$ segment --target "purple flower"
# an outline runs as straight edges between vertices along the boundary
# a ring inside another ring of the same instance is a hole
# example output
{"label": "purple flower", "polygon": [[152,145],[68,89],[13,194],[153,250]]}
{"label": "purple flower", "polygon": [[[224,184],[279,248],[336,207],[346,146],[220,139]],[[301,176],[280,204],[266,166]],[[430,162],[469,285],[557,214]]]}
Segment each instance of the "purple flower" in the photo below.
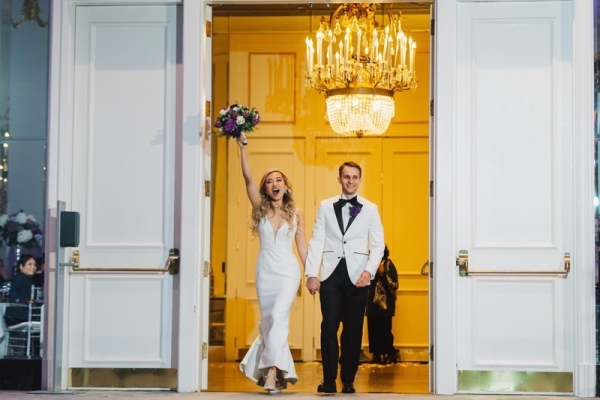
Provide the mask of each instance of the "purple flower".
{"label": "purple flower", "polygon": [[233,119],[229,119],[225,122],[225,126],[224,127],[226,132],[233,133],[235,130],[235,123]]}
{"label": "purple flower", "polygon": [[350,217],[354,218],[355,217],[361,212],[362,206],[363,205],[354,205],[350,207],[349,213]]}

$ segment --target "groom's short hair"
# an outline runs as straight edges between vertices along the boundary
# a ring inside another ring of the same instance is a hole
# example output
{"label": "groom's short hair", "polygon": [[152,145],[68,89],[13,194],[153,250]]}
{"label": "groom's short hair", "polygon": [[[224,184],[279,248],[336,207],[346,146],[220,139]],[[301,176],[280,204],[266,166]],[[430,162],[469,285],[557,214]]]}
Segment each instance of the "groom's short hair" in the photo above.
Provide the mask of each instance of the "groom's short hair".
{"label": "groom's short hair", "polygon": [[339,177],[343,176],[342,175],[342,172],[345,166],[355,168],[359,170],[359,176],[362,177],[362,170],[359,164],[356,163],[352,161],[346,161],[348,162],[344,162],[339,168]]}

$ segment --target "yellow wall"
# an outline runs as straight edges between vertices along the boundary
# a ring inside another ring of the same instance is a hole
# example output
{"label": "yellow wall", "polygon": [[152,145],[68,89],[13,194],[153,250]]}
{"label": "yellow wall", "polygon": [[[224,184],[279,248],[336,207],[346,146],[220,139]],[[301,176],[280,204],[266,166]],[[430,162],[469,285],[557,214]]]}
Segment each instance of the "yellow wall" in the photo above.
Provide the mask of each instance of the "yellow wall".
{"label": "yellow wall", "polygon": [[[400,285],[394,329],[396,347],[407,350],[403,354],[405,360],[415,351],[421,353],[413,358],[424,361],[427,346],[428,318],[427,312],[428,278],[420,274],[421,266],[427,261],[429,181],[428,175],[429,89],[429,15],[403,16],[403,27],[417,42],[417,74],[419,81],[417,91],[395,94],[396,114],[388,131],[381,137],[343,138],[334,133],[324,119],[325,101],[323,96],[304,86],[304,39],[310,33],[308,17],[267,18],[215,17],[213,21],[213,120],[221,107],[236,101],[248,106],[257,106],[250,101],[263,104],[262,116],[267,115],[252,135],[252,139],[261,139],[261,147],[278,146],[282,139],[295,139],[284,144],[304,166],[302,187],[294,186],[297,204],[305,211],[309,238],[315,215],[317,200],[337,194],[339,190],[335,177],[340,157],[357,161],[365,168],[361,194],[379,204],[387,243],[400,276]],[[234,309],[248,308],[237,296],[237,285],[230,277],[225,291],[225,276],[221,271],[221,262],[227,262],[228,274],[236,274],[241,267],[233,264],[231,247],[240,245],[231,238],[239,233],[226,232],[228,218],[239,218],[247,212],[245,193],[234,193],[238,185],[227,181],[237,174],[228,174],[228,168],[238,168],[237,161],[226,157],[235,157],[235,147],[222,138],[216,138],[213,154],[214,169],[212,258],[216,295],[228,295],[228,320],[226,340],[240,342],[228,354],[229,359],[237,358],[237,348],[243,348],[250,328],[234,328],[231,324],[243,325]],[[310,336],[318,336],[320,316],[310,295],[302,297],[304,332],[303,348],[312,342]],[[306,348],[304,358],[309,359],[317,353]],[[337,151],[334,155],[322,156],[324,148]],[[234,212],[227,207],[241,207],[242,213]],[[318,19],[311,26],[318,27]],[[264,171],[253,171],[258,176]]]}

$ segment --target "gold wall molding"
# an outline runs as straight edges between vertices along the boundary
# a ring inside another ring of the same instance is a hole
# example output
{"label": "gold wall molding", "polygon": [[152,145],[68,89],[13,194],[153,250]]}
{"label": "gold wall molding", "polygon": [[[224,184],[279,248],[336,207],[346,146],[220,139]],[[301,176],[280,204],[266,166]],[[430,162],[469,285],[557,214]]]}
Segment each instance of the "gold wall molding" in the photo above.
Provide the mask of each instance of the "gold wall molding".
{"label": "gold wall molding", "polygon": [[248,86],[249,104],[260,111],[261,123],[270,122],[282,122],[294,124],[296,120],[296,82],[297,78],[296,53],[254,53],[250,52],[248,56]]}

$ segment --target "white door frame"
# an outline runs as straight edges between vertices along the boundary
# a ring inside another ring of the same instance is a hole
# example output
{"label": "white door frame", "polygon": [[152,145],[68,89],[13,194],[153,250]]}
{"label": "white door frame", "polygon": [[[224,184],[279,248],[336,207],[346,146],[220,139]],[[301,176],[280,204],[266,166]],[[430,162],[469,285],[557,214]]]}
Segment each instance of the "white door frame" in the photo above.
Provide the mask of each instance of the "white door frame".
{"label": "white door frame", "polygon": [[[191,392],[199,390],[200,362],[202,308],[200,302],[202,292],[207,286],[201,280],[200,268],[204,249],[200,244],[204,217],[202,213],[203,159],[200,143],[201,124],[204,113],[204,93],[200,90],[202,83],[202,66],[203,4],[198,1],[186,1],[183,10],[182,50],[183,58],[177,68],[182,68],[179,87],[182,94],[178,103],[181,110],[177,123],[182,132],[181,165],[194,167],[182,168],[183,180],[194,185],[182,185],[181,202],[177,205],[183,218],[180,233],[180,249],[179,300],[178,331],[172,336],[179,352],[174,354],[174,365],[178,370],[178,392]],[[182,0],[57,0],[51,3],[49,94],[49,109],[47,161],[47,213],[49,220],[55,217],[57,200],[66,201],[66,209],[70,210],[72,161],[71,154],[73,135],[74,32],[75,11],[78,6],[105,5],[170,5],[184,4]],[[65,323],[56,330],[56,336],[49,328],[44,356],[42,387],[46,389],[65,390],[68,364],[61,364],[62,379],[54,385],[53,365],[61,360],[66,360],[68,321],[65,317]],[[51,277],[56,269],[56,263],[50,255],[54,254],[57,238],[54,230],[55,223],[48,223],[46,230],[46,253],[48,257],[48,272]],[[49,285],[48,317],[52,318],[54,314],[52,307],[56,295],[53,285]],[[53,361],[54,342],[64,352]],[[68,276],[65,283],[68,288]]]}
{"label": "white door frame", "polygon": [[[166,0],[66,0],[52,2],[50,61],[47,187],[47,215],[52,215],[58,200],[71,199],[70,177],[71,173],[73,53],[73,25],[76,7],[83,5],[120,5],[183,4],[182,116],[179,122],[183,131],[182,164],[194,164],[199,168],[182,170],[186,178],[197,182],[195,186],[183,188],[181,210],[184,217],[181,233],[181,253],[178,374],[178,391],[190,392],[199,390],[200,362],[200,349],[201,337],[201,310],[200,303],[205,285],[200,284],[200,268],[203,250],[199,245],[204,221],[201,204],[203,155],[201,151],[199,134],[204,113],[203,85],[203,64],[211,60],[202,45],[205,5],[213,3],[240,3],[242,0],[199,1]],[[454,264],[456,255],[453,214],[454,206],[454,179],[453,174],[456,121],[455,117],[456,5],[459,0],[444,0],[436,3],[436,81],[435,112],[436,117],[435,154],[435,223],[434,238],[436,330],[435,356],[436,394],[456,394],[456,335],[455,312],[456,268]],[[575,277],[576,333],[574,388],[576,396],[587,397],[595,395],[595,300],[593,175],[593,0],[572,0],[574,20],[573,45],[573,123],[575,167],[575,246],[572,256],[573,273]],[[51,388],[52,348],[46,348],[44,364],[44,388]],[[46,223],[46,254],[53,254],[56,237],[52,223]],[[65,344],[68,340],[64,335],[65,330],[59,327],[56,339]],[[49,275],[56,267],[53,258],[48,257]],[[287,0],[287,3],[305,4],[306,0]],[[48,298],[56,296],[51,287]],[[64,381],[57,390],[67,388]]]}
{"label": "white door frame", "polygon": [[[444,0],[436,2],[436,43],[435,145],[435,199],[434,260],[435,297],[435,385],[437,394],[455,394],[457,389],[456,368],[456,299],[456,279],[458,275],[455,260],[458,250],[455,243],[455,192],[454,174],[456,134],[458,128],[456,120],[456,62],[457,3],[462,0]],[[572,270],[575,280],[575,348],[574,395],[582,397],[593,397],[595,393],[595,319],[594,214],[593,94],[593,0],[578,0],[572,2],[574,23],[573,34],[573,100],[574,170],[575,244],[572,256]]]}

